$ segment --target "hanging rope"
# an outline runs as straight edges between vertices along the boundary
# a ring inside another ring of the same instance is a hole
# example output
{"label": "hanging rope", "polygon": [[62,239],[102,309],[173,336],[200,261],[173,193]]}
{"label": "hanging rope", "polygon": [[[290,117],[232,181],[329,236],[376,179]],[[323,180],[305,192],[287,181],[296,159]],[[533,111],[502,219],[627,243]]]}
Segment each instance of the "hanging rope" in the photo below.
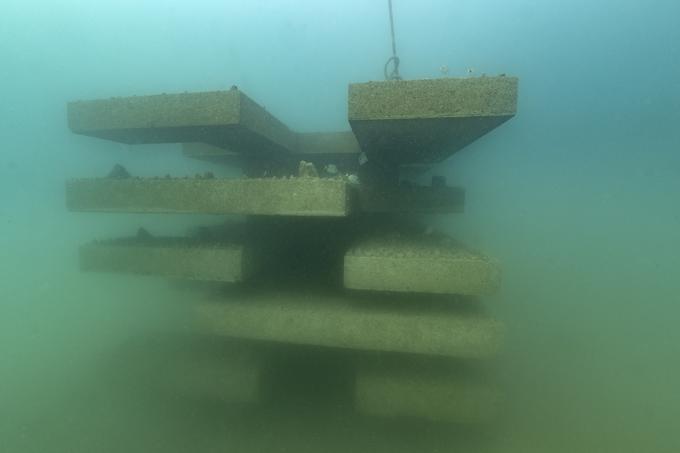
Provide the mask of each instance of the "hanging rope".
{"label": "hanging rope", "polygon": [[393,15],[392,0],[388,0],[389,14],[391,35],[392,51],[392,55],[387,61],[384,66],[384,74],[386,80],[401,80],[401,77],[399,73],[399,68],[400,60],[397,55],[396,46],[395,36]]}

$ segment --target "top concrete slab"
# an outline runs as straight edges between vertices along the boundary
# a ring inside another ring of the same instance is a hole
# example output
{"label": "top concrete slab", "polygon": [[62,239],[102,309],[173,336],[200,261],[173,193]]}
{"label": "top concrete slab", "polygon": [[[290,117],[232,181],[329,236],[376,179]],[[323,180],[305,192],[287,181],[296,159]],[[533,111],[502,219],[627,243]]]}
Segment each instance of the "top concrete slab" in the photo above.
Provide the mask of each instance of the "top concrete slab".
{"label": "top concrete slab", "polygon": [[438,162],[446,158],[514,116],[516,112],[518,79],[513,77],[451,78],[424,80],[390,81],[351,84],[349,88],[349,121],[363,151],[371,158],[395,164]]}
{"label": "top concrete slab", "polygon": [[295,148],[297,137],[281,122],[237,88],[225,91],[137,96],[73,102],[68,104],[68,124],[73,133],[132,144],[200,142],[226,147],[241,153],[256,153],[289,152]]}

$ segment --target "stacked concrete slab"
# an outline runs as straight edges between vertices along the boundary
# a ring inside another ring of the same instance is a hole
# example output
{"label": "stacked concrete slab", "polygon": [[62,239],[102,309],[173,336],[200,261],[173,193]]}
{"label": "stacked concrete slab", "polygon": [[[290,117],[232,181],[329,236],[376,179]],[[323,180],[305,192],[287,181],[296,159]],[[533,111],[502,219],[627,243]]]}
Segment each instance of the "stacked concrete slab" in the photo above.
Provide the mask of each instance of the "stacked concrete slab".
{"label": "stacked concrete slab", "polygon": [[[221,338],[243,344],[287,344],[294,348],[322,347],[328,357],[343,357],[343,365],[354,381],[347,396],[362,413],[394,417],[408,416],[463,423],[492,420],[502,399],[493,375],[483,364],[491,363],[502,347],[503,325],[486,312],[479,298],[495,293],[500,283],[499,263],[422,224],[419,215],[462,212],[464,189],[448,186],[440,176],[425,185],[404,179],[404,165],[434,165],[512,117],[516,110],[517,79],[504,77],[375,82],[349,85],[349,132],[295,133],[236,87],[221,92],[171,94],[74,102],[68,108],[69,125],[73,133],[125,143],[183,143],[186,157],[242,168],[243,178],[224,179],[213,176],[138,178],[119,167],[106,177],[70,180],[66,185],[67,207],[74,211],[99,212],[237,214],[248,216],[241,228],[199,229],[187,238],[161,238],[141,229],[135,237],[87,243],[80,250],[82,270],[132,273],[227,284],[209,295],[197,294],[192,302],[194,336]],[[180,361],[168,382],[196,388],[199,395],[219,395],[219,399],[262,401],[257,391],[271,356],[250,349]]]}

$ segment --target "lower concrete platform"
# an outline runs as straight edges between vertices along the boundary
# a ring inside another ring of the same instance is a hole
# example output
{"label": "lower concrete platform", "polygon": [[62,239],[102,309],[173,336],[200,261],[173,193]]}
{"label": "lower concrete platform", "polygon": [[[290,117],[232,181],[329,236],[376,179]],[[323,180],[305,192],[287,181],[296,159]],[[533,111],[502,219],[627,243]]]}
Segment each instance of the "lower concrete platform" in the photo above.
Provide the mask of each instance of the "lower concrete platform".
{"label": "lower concrete platform", "polygon": [[352,349],[402,352],[465,358],[480,358],[494,356],[501,347],[503,332],[502,323],[475,309],[457,304],[418,304],[416,300],[401,304],[387,303],[378,296],[361,302],[348,295],[296,292],[243,290],[230,292],[211,299],[198,301],[195,306],[197,321],[196,329],[201,333],[239,338]]}
{"label": "lower concrete platform", "polygon": [[498,417],[503,399],[502,391],[495,382],[454,367],[447,369],[435,369],[423,363],[405,360],[385,367],[375,363],[366,363],[358,366],[355,385],[355,406],[358,411],[367,414],[388,417],[405,417],[425,419],[439,422],[460,423],[490,423]]}
{"label": "lower concrete platform", "polygon": [[346,254],[344,260],[344,286],[350,289],[393,292],[453,294],[477,296],[492,294],[500,285],[500,268],[497,262],[482,255],[468,250],[448,237],[435,234],[412,236],[395,233],[373,237],[357,242]]}
{"label": "lower concrete platform", "polygon": [[186,213],[308,216],[326,216],[331,217],[346,216],[350,209],[350,190],[346,181],[339,178],[327,179],[302,177],[298,178],[253,178],[231,179],[197,178],[102,178],[69,180],[66,185],[66,198],[68,209],[75,211],[149,213]]}
{"label": "lower concrete platform", "polygon": [[79,253],[81,269],[85,271],[112,272],[162,276],[183,279],[225,282],[239,282],[244,280],[252,273],[255,266],[254,259],[251,254],[246,252],[243,245],[238,243],[202,243],[195,241],[172,238],[142,240],[132,239],[94,242],[82,246]]}

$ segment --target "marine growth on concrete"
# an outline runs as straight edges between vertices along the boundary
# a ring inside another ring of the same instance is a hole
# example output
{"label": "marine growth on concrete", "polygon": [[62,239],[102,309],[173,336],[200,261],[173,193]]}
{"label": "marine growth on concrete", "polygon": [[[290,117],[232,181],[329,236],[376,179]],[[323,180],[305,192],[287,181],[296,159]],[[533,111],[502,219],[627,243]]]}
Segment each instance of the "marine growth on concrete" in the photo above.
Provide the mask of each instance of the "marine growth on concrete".
{"label": "marine growth on concrete", "polygon": [[192,280],[228,282],[240,282],[251,275],[255,266],[255,258],[245,251],[243,244],[237,243],[201,243],[194,241],[175,239],[166,239],[162,240],[144,241],[137,240],[93,242],[80,247],[80,265],[82,270],[89,271],[140,274]]}
{"label": "marine growth on concrete", "polygon": [[435,187],[423,186],[384,188],[377,189],[359,184],[351,184],[347,178],[283,177],[275,178],[207,179],[201,178],[97,178],[68,180],[66,187],[67,207],[73,211],[106,212],[228,214],[327,217],[343,217],[353,211],[371,213],[408,213],[443,214],[463,212],[465,191],[458,187]]}
{"label": "marine growth on concrete", "polygon": [[69,180],[66,186],[67,207],[73,211],[147,213],[181,213],[311,216],[339,217],[348,215],[350,208],[350,195],[348,183],[341,179],[301,178],[253,178],[231,179],[177,178],[96,178]]}
{"label": "marine growth on concrete", "polygon": [[231,90],[223,91],[136,96],[73,102],[68,104],[68,124],[73,133],[131,144],[203,142],[227,148],[240,153],[272,154],[290,152],[297,144],[297,137],[281,122],[234,86]]}
{"label": "marine growth on concrete", "polygon": [[453,294],[477,296],[492,294],[500,286],[500,267],[497,262],[482,255],[468,250],[449,238],[433,234],[413,236],[397,234],[384,234],[358,241],[346,254],[344,260],[344,286],[349,289],[391,292]]}
{"label": "marine growth on concrete", "polygon": [[371,82],[349,85],[349,122],[363,151],[372,159],[394,164],[439,162],[482,136],[514,116],[516,112],[518,79],[512,77],[452,78]]}
{"label": "marine growth on concrete", "polygon": [[[503,329],[500,322],[480,312],[457,309],[451,306],[435,309],[427,308],[422,305],[416,310],[396,306],[388,300],[376,296],[374,303],[360,302],[347,295],[309,294],[301,292],[246,292],[230,295],[223,298],[199,302],[195,306],[197,317],[197,329],[200,333],[248,339],[365,350],[391,351],[465,358],[492,357],[497,353],[502,343]],[[417,306],[415,298],[412,305]]]}

